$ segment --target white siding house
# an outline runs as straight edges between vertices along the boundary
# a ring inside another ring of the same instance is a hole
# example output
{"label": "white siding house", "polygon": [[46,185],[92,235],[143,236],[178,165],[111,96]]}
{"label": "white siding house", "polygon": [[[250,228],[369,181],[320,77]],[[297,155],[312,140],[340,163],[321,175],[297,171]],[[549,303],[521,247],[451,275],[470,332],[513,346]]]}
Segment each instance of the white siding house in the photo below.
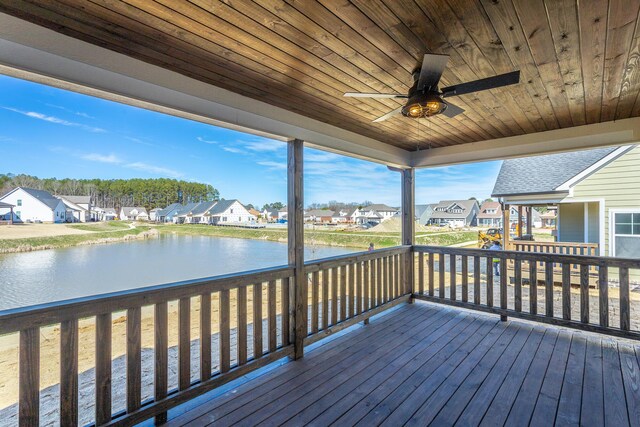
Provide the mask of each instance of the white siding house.
{"label": "white siding house", "polygon": [[239,224],[255,222],[257,220],[256,216],[252,214],[236,199],[230,200],[224,200],[224,199],[217,202],[208,212],[209,218],[208,223],[213,224]]}
{"label": "white siding house", "polygon": [[149,215],[144,207],[122,207],[120,213],[120,220],[138,220],[149,221]]}
{"label": "white siding house", "polygon": [[66,208],[64,203],[46,191],[20,187],[17,187],[0,198],[0,201],[14,205],[14,219],[18,222],[36,222],[59,223],[65,222]]}

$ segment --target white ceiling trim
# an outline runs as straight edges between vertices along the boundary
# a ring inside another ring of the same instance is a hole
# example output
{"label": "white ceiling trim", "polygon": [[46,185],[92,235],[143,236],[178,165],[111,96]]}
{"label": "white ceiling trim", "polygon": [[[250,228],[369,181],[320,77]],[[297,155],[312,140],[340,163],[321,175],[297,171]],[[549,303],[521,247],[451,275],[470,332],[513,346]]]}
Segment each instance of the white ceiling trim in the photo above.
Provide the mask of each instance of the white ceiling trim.
{"label": "white ceiling trim", "polygon": [[288,111],[132,58],[64,35],[0,12],[0,72],[5,74],[123,103],[257,135],[283,140],[302,139],[308,146],[398,167],[409,166],[410,153],[400,148]]}
{"label": "white ceiling trim", "polygon": [[431,149],[412,153],[411,166],[416,167],[430,167],[532,156],[610,146],[630,144],[637,144],[640,139],[640,117],[554,130],[452,146]]}

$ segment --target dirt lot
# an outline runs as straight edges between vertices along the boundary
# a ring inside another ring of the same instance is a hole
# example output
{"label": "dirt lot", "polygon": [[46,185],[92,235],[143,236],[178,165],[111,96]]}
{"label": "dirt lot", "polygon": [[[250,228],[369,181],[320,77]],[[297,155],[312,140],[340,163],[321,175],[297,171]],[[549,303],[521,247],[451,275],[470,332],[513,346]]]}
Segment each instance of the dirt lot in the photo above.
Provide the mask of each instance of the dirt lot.
{"label": "dirt lot", "polygon": [[23,238],[46,237],[66,235],[85,234],[91,233],[91,231],[79,230],[68,227],[64,224],[16,224],[12,225],[4,225],[0,226],[0,239],[18,239]]}

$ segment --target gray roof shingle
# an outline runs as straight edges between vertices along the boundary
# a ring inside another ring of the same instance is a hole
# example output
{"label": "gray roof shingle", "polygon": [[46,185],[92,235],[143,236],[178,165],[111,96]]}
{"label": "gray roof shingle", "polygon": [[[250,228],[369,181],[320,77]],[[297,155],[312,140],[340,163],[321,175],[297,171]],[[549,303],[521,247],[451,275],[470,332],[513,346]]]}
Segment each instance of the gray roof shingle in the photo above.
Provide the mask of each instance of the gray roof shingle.
{"label": "gray roof shingle", "polygon": [[561,185],[602,159],[617,149],[619,147],[609,147],[583,151],[571,152],[505,160],[502,165],[492,192],[493,197],[520,194],[531,194],[553,192]]}
{"label": "gray roof shingle", "polygon": [[43,203],[48,206],[52,210],[56,208],[61,201],[48,192],[43,190],[38,190],[29,188],[21,187],[23,190]]}

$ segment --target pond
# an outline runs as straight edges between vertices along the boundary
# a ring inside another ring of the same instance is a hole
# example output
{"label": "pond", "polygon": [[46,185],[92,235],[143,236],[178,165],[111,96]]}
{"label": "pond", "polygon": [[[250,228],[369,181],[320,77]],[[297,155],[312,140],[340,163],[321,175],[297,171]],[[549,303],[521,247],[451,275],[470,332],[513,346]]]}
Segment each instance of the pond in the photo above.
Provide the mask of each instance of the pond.
{"label": "pond", "polygon": [[[162,235],[155,239],[100,245],[80,246],[69,248],[0,255],[0,310],[142,287],[178,281],[283,265],[287,263],[287,245],[283,243],[257,240],[196,236]],[[305,248],[305,259],[309,260],[339,255],[356,251],[349,248],[315,246]]]}

